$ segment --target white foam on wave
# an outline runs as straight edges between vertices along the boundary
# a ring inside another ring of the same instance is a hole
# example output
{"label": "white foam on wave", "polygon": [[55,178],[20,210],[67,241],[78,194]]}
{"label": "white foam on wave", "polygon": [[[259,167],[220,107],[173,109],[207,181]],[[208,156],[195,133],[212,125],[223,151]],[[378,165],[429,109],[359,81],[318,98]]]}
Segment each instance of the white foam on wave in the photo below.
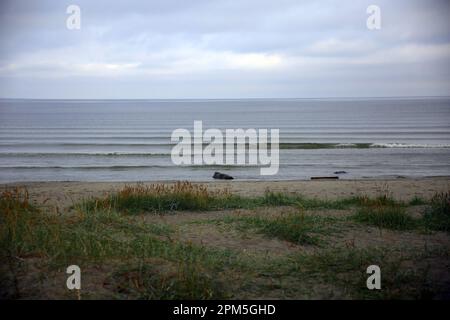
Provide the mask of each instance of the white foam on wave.
{"label": "white foam on wave", "polygon": [[450,144],[416,144],[396,143],[374,143],[370,145],[370,147],[375,148],[450,148]]}
{"label": "white foam on wave", "polygon": [[334,146],[338,147],[354,147],[358,146],[354,143],[339,143]]}

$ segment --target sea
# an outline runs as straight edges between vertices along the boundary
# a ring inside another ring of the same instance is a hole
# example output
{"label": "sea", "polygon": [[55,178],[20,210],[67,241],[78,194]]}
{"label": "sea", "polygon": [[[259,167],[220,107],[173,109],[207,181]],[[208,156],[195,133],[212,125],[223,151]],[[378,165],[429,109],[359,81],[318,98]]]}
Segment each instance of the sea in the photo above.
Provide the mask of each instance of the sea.
{"label": "sea", "polygon": [[[237,180],[301,180],[319,176],[337,176],[341,179],[351,179],[450,176],[450,97],[431,97],[430,98],[298,99],[154,100],[38,100],[0,99],[0,182],[49,181],[155,181],[170,180],[213,181],[212,175],[217,171],[231,175]],[[260,167],[252,165],[174,165],[171,159],[171,151],[175,143],[170,140],[174,129],[183,128],[192,131],[195,120],[203,122],[203,129],[216,128],[225,133],[225,129],[279,129],[280,140],[279,169],[277,174],[264,176],[260,174]]]}

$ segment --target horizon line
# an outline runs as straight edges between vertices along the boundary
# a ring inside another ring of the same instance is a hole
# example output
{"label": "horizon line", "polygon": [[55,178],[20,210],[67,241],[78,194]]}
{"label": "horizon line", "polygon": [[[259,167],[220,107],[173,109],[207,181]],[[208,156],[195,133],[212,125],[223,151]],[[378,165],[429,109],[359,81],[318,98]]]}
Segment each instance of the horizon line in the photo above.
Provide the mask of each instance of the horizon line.
{"label": "horizon line", "polygon": [[346,96],[340,97],[336,96],[324,97],[288,97],[284,98],[278,97],[265,97],[237,98],[167,98],[16,98],[0,97],[0,100],[20,100],[55,101],[65,101],[69,100],[76,101],[96,101],[94,100],[103,101],[147,101],[152,101],[163,100],[169,101],[204,100],[216,100],[220,101],[243,100],[322,100],[330,100],[334,99],[338,100],[347,99],[400,99],[405,98],[409,99],[432,98],[450,98],[450,95],[425,95],[423,96]]}

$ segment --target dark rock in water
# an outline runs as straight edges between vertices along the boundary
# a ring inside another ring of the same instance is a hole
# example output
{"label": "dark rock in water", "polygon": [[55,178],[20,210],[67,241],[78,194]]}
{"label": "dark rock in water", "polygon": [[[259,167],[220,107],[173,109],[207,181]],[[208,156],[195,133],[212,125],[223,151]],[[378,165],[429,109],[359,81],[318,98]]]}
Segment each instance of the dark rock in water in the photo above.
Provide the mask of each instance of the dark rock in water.
{"label": "dark rock in water", "polygon": [[221,173],[219,172],[215,172],[213,176],[214,179],[224,179],[229,180],[234,179],[233,177],[226,174]]}
{"label": "dark rock in water", "polygon": [[345,174],[348,172],[344,171],[335,171],[334,174]]}

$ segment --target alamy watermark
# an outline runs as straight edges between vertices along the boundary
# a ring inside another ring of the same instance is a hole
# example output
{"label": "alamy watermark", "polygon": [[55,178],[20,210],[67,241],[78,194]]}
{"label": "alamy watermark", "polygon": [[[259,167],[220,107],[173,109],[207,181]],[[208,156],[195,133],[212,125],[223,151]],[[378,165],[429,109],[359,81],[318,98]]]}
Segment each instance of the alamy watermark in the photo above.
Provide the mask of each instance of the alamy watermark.
{"label": "alamy watermark", "polygon": [[[72,30],[77,30],[81,29],[81,8],[77,5],[73,4],[66,7],[66,13],[70,15],[66,18],[66,25],[67,29]],[[373,4],[366,7],[366,13],[369,15],[366,21],[366,25],[369,30],[377,30],[381,29],[381,8],[377,5]]]}
{"label": "alamy watermark", "polygon": [[366,13],[369,14],[369,15],[366,21],[366,25],[369,30],[377,30],[381,29],[381,10],[379,6],[375,5],[369,5],[366,10]]}
{"label": "alamy watermark", "polygon": [[81,270],[79,266],[77,265],[71,265],[66,269],[66,273],[70,276],[67,278],[66,285],[69,290],[80,290],[81,288]]}
{"label": "alamy watermark", "polygon": [[366,273],[371,275],[367,278],[366,285],[369,290],[373,290],[375,289],[380,290],[381,288],[381,270],[379,266],[377,265],[371,265],[367,267]]}
{"label": "alamy watermark", "polygon": [[224,135],[221,130],[212,128],[208,129],[203,132],[203,125],[202,121],[194,121],[194,130],[193,134],[187,129],[180,128],[173,131],[171,137],[171,141],[178,143],[172,148],[171,155],[172,162],[176,165],[260,165],[260,175],[274,175],[278,173],[279,167],[279,129],[270,129],[270,136],[268,129],[226,129]]}
{"label": "alamy watermark", "polygon": [[66,13],[70,15],[66,18],[66,26],[68,30],[77,30],[81,29],[81,10],[79,6],[77,5],[72,5],[74,4],[67,6]]}

